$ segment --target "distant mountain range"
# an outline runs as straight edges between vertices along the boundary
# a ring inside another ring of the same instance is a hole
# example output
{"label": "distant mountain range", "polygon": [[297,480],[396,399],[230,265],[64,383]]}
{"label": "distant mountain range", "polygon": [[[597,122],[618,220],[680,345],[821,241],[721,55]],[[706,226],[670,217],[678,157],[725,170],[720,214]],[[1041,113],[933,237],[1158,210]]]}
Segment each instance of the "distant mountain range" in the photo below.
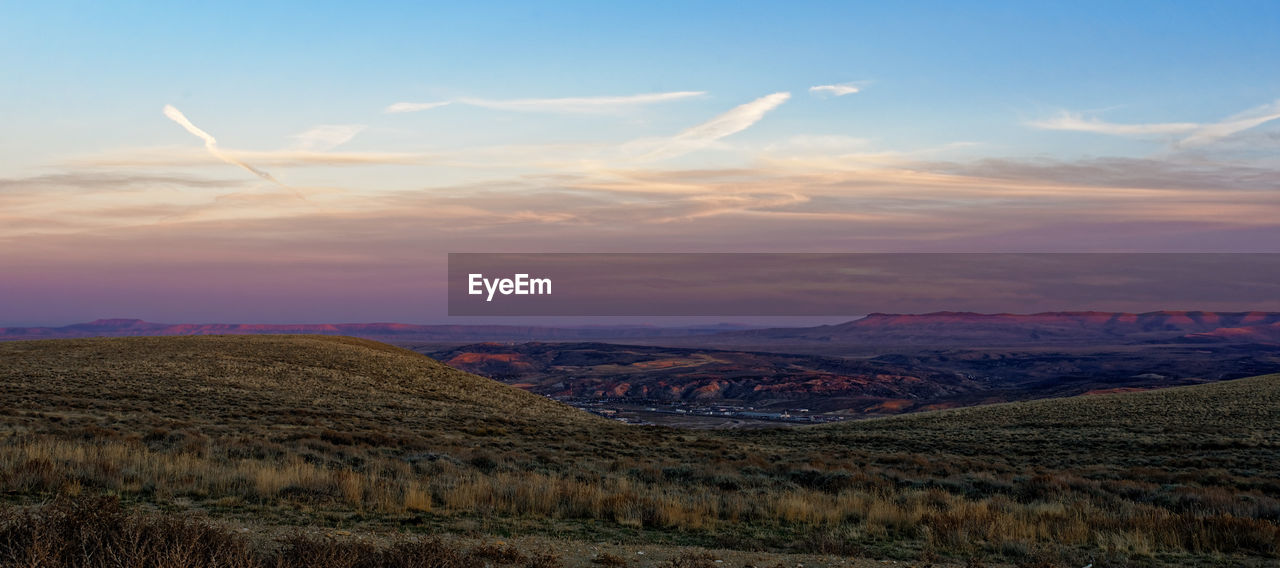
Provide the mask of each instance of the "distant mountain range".
{"label": "distant mountain range", "polygon": [[1033,314],[983,314],[963,312],[942,312],[914,315],[874,314],[842,324],[799,328],[776,328],[732,331],[690,338],[679,345],[750,347],[829,347],[842,348],[858,346],[971,347],[1049,345],[1064,346],[1161,343],[1280,343],[1280,312],[1159,311],[1139,314],[1102,312],[1053,312]]}
{"label": "distant mountain range", "polygon": [[173,324],[149,322],[138,319],[100,319],[91,322],[55,327],[14,327],[0,328],[0,340],[142,336],[298,334],[343,335],[400,343],[411,342],[540,341],[623,339],[674,337],[722,332],[729,330],[742,330],[748,327],[731,324],[682,327],[633,326],[586,326],[568,327],[489,325],[421,325],[397,323],[297,324]]}
{"label": "distant mountain range", "polygon": [[105,319],[58,327],[0,327],[0,339],[25,339],[128,336],[290,334],[346,335],[395,342],[563,341],[641,340],[649,345],[675,339],[677,345],[750,347],[754,348],[880,346],[994,346],[1131,344],[1142,343],[1251,343],[1280,344],[1280,312],[1254,312],[1159,311],[1139,314],[1102,312],[1053,312],[1034,314],[983,314],[963,312],[942,312],[913,315],[875,313],[843,324],[792,328],[754,328],[732,324],[680,327],[635,326],[605,326],[417,325],[398,323],[302,324],[165,324],[133,319]]}

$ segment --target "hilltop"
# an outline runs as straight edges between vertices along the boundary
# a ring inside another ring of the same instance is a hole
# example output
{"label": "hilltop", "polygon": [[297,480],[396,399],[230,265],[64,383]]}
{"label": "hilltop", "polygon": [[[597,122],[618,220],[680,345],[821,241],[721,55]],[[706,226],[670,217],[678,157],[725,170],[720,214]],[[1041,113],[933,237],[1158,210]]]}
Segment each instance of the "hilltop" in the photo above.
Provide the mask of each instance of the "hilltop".
{"label": "hilltop", "polygon": [[[612,432],[620,426],[533,394],[451,368],[407,350],[367,340],[345,337],[271,335],[55,340],[0,343],[0,398],[6,407],[20,409],[3,419],[4,425],[22,434],[88,433],[108,441],[144,437],[150,446],[229,445],[248,455],[277,455],[319,441],[331,446],[375,446],[401,455],[430,448],[472,447],[492,439],[495,433],[513,432],[583,441],[568,454],[599,450],[582,431]],[[317,457],[334,458],[324,452],[314,452]]]}
{"label": "hilltop", "polygon": [[[326,543],[375,543],[439,533],[466,540],[539,538],[552,543],[566,565],[598,565],[602,550],[631,552],[622,561],[631,566],[660,565],[634,553],[639,548],[659,557],[691,546],[735,550],[766,566],[804,552],[806,566],[839,564],[838,555],[930,562],[1002,561],[1026,564],[1267,564],[1280,555],[1280,472],[1276,460],[1280,375],[1160,391],[999,405],[816,427],[760,431],[693,431],[621,425],[502,384],[455,370],[407,350],[356,338],[299,336],[195,337],[28,341],[0,344],[0,406],[13,410],[0,415],[0,492],[8,507],[41,503],[60,495],[118,494],[132,510],[203,516],[250,533],[269,548],[299,530]],[[517,558],[493,548],[480,550],[490,558]]]}

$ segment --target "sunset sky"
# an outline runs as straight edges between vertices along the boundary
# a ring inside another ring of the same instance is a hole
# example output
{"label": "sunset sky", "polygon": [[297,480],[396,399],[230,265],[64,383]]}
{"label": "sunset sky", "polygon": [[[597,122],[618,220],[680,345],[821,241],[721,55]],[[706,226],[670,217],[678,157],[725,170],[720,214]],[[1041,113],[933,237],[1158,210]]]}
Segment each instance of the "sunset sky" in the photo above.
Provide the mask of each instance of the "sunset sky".
{"label": "sunset sky", "polygon": [[5,2],[0,28],[0,325],[69,323],[103,317],[134,317],[167,322],[446,322],[443,280],[448,252],[646,252],[1077,251],[1280,252],[1280,2],[851,3],[650,2],[514,3],[204,3],[180,7],[143,3]]}

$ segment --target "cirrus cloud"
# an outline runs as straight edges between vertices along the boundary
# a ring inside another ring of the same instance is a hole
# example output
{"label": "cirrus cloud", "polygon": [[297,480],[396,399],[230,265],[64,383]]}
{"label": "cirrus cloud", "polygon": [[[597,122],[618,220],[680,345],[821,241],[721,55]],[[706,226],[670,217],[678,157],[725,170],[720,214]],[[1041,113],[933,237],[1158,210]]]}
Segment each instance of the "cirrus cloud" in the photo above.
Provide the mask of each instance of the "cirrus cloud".
{"label": "cirrus cloud", "polygon": [[453,101],[438,101],[436,102],[398,102],[388,106],[384,110],[385,113],[402,113],[423,111],[448,105]]}
{"label": "cirrus cloud", "polygon": [[654,160],[668,158],[709,147],[720,139],[745,130],[763,119],[766,114],[785,103],[791,96],[789,92],[777,92],[754,100],[736,107],[707,121],[689,128],[671,138],[656,141],[658,146],[643,156],[642,160]]}
{"label": "cirrus cloud", "polygon": [[325,151],[330,150],[349,141],[367,127],[361,124],[352,124],[350,125],[319,125],[299,134],[292,136],[295,140],[295,149],[305,151]]}
{"label": "cirrus cloud", "polygon": [[808,91],[813,94],[829,94],[837,97],[846,95],[859,93],[862,89],[854,84],[838,84],[811,86]]}
{"label": "cirrus cloud", "polygon": [[538,112],[568,114],[609,114],[621,112],[634,107],[700,97],[706,95],[706,91],[677,91],[618,96],[508,99],[491,99],[466,97],[450,101],[428,102],[422,103],[400,102],[390,105],[383,111],[387,113],[398,113],[422,111],[455,103],[496,110],[523,112]]}
{"label": "cirrus cloud", "polygon": [[1188,148],[1206,145],[1280,118],[1280,99],[1271,103],[1258,106],[1211,123],[1181,122],[1151,123],[1114,123],[1076,113],[1064,111],[1051,118],[1028,122],[1027,125],[1037,129],[1085,132],[1117,136],[1140,137],[1186,135],[1172,144],[1176,148]]}
{"label": "cirrus cloud", "polygon": [[1280,118],[1280,99],[1271,103],[1259,106],[1231,116],[1216,123],[1203,125],[1189,136],[1178,143],[1179,147],[1191,147],[1203,145],[1261,125]]}
{"label": "cirrus cloud", "polygon": [[1028,125],[1038,129],[1085,132],[1121,136],[1140,136],[1178,134],[1186,133],[1198,129],[1201,125],[1194,123],[1158,123],[1124,124],[1108,122],[1095,118],[1088,118],[1079,113],[1074,113],[1063,111],[1056,116],[1046,119],[1028,122]]}

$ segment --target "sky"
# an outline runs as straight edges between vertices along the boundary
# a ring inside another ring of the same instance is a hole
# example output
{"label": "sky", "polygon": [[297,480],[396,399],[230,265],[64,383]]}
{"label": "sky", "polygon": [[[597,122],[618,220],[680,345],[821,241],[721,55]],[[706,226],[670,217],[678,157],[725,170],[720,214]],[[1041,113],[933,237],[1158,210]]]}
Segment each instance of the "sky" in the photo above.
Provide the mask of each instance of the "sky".
{"label": "sky", "polygon": [[210,4],[2,2],[0,39],[0,325],[72,323],[105,316],[171,322],[445,322],[445,255],[454,252],[1280,252],[1280,4],[1273,2],[788,2],[374,3],[287,2]]}

